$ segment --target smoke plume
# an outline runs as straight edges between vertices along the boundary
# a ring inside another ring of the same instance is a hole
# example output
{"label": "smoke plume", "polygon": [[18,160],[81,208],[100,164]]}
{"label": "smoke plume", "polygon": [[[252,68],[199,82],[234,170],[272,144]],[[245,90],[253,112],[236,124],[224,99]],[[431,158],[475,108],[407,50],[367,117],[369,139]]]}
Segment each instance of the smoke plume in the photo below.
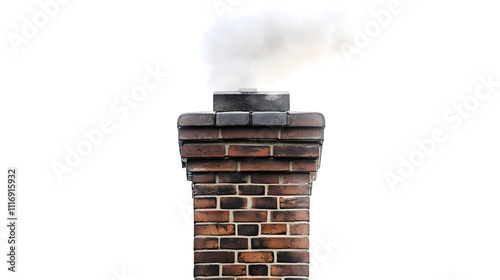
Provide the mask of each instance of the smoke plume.
{"label": "smoke plume", "polygon": [[306,16],[288,11],[269,10],[257,14],[228,18],[216,22],[208,31],[204,39],[203,56],[209,70],[208,85],[215,90],[236,90],[243,87],[259,87],[272,85],[273,81],[286,76],[301,66],[330,58],[335,54],[339,52],[337,47],[339,39],[338,24],[338,15],[331,13],[326,13]]}

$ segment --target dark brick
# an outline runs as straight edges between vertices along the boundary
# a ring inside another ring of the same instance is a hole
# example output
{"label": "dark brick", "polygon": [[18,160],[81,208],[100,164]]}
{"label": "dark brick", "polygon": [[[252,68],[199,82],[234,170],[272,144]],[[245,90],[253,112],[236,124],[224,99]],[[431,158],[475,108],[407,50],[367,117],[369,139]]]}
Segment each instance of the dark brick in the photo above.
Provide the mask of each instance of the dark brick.
{"label": "dark brick", "polygon": [[320,149],[319,145],[277,145],[273,147],[273,157],[286,157],[315,158],[319,157],[320,153]]}
{"label": "dark brick", "polygon": [[221,197],[220,200],[220,208],[223,209],[243,209],[247,207],[247,200],[246,198],[238,197]]}
{"label": "dark brick", "polygon": [[178,119],[178,127],[187,126],[214,126],[215,124],[215,113],[213,112],[209,112],[205,113],[189,113],[181,114]]}
{"label": "dark brick", "polygon": [[194,255],[194,263],[233,263],[235,260],[235,253],[233,252],[217,251],[213,252],[212,251],[208,252],[195,252]]}
{"label": "dark brick", "polygon": [[244,183],[248,182],[248,175],[243,173],[235,172],[222,172],[217,175],[218,177],[218,182],[221,183]]}
{"label": "dark brick", "polygon": [[219,274],[219,265],[195,265],[194,268],[194,276],[218,276]]}
{"label": "dark brick", "polygon": [[287,113],[285,112],[253,112],[252,115],[252,125],[257,126],[286,126],[287,122]]}
{"label": "dark brick", "polygon": [[266,265],[249,265],[248,272],[249,275],[254,276],[268,276],[268,266]]}
{"label": "dark brick", "polygon": [[258,225],[242,224],[244,225],[238,225],[238,235],[243,236],[257,236],[259,233],[259,229]]}
{"label": "dark brick", "polygon": [[277,262],[284,263],[309,263],[309,252],[307,251],[279,251],[281,252],[277,252]]}
{"label": "dark brick", "polygon": [[223,249],[248,249],[248,238],[221,238],[220,241],[220,248]]}
{"label": "dark brick", "polygon": [[248,112],[218,112],[216,115],[216,125],[219,126],[245,126],[250,124],[250,113]]}
{"label": "dark brick", "polygon": [[236,185],[232,185],[210,184],[195,184],[193,187],[193,195],[231,195],[236,194]]}
{"label": "dark brick", "polygon": [[242,195],[264,195],[265,193],[265,186],[261,185],[239,185],[238,190],[239,188],[239,194]]}
{"label": "dark brick", "polygon": [[309,276],[309,266],[307,265],[272,265],[271,268],[271,275],[274,276]]}

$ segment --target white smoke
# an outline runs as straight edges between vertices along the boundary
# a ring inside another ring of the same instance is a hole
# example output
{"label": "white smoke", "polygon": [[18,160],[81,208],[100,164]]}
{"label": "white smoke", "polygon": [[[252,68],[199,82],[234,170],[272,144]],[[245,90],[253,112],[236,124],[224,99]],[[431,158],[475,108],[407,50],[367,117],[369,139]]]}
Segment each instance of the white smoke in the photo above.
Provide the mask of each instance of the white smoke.
{"label": "white smoke", "polygon": [[262,87],[272,86],[273,82],[288,75],[302,66],[328,59],[339,53],[338,46],[340,41],[339,22],[339,15],[331,12],[311,15],[301,15],[296,12],[277,10],[269,10],[262,12],[219,20],[207,31],[204,41],[203,56],[209,70],[208,85],[215,90],[233,90],[245,87]]}

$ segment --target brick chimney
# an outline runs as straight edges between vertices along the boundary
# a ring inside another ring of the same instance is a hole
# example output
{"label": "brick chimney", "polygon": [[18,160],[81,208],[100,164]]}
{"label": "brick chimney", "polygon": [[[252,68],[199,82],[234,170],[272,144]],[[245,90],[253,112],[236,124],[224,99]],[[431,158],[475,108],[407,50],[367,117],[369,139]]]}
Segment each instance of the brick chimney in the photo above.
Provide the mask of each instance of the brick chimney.
{"label": "brick chimney", "polygon": [[196,280],[250,280],[303,280],[309,277],[309,212],[311,188],[319,166],[325,120],[321,113],[290,112],[289,94],[285,92],[258,92],[254,89],[242,89],[234,92],[214,92],[213,112],[190,113],[182,114],[178,120],[180,151],[183,164],[187,171],[187,177],[192,183],[194,206],[194,275]]}

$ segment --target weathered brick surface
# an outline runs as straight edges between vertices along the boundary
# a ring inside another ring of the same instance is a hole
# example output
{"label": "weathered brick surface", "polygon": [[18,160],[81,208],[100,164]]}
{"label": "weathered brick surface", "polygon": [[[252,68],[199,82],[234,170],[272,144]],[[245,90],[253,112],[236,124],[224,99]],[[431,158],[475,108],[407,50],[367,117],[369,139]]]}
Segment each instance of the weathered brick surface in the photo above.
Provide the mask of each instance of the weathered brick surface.
{"label": "weathered brick surface", "polygon": [[181,156],[184,158],[221,158],[225,157],[225,146],[223,145],[185,145],[181,147]]}
{"label": "weathered brick surface", "polygon": [[245,145],[230,145],[228,149],[228,153],[229,157],[269,157],[270,155],[270,150],[271,150],[270,146],[265,146]]}
{"label": "weathered brick surface", "polygon": [[178,127],[194,126],[214,126],[215,124],[215,113],[213,112],[208,112],[206,113],[186,113],[179,116],[178,121],[177,123]]}
{"label": "weathered brick surface", "polygon": [[320,113],[311,113],[293,112],[289,112],[289,126],[296,127],[324,127],[325,125],[325,120],[324,116]]}
{"label": "weathered brick surface", "polygon": [[261,227],[261,234],[266,235],[286,235],[287,233],[287,228],[288,228],[287,224],[283,224],[271,223],[269,224],[262,224]]}
{"label": "weathered brick surface", "polygon": [[196,280],[305,280],[309,274],[309,214],[311,187],[318,169],[324,134],[325,118],[319,113],[277,112],[211,112],[182,114],[178,119],[180,152],[189,179],[192,183],[194,216],[194,276]]}
{"label": "weathered brick surface", "polygon": [[223,209],[243,209],[247,207],[247,198],[237,197],[221,197],[220,200],[220,208]]}

